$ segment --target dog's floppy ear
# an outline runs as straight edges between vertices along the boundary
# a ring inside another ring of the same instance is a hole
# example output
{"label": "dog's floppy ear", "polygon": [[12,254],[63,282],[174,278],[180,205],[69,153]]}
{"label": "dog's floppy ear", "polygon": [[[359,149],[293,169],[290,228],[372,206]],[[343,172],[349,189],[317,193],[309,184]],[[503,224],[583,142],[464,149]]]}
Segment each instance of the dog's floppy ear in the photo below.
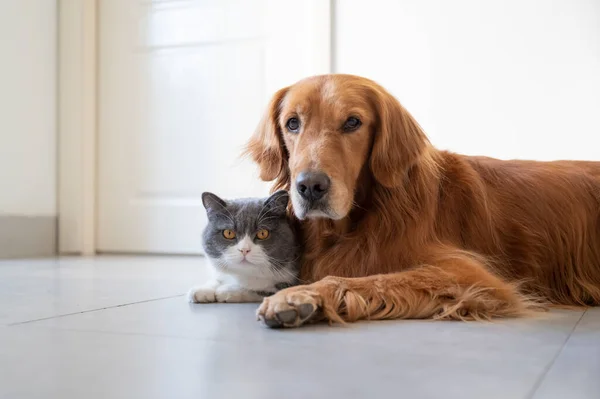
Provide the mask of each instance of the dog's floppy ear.
{"label": "dog's floppy ear", "polygon": [[265,181],[271,181],[277,179],[276,186],[287,180],[288,170],[288,159],[287,150],[285,149],[278,121],[280,111],[281,103],[289,88],[283,88],[274,94],[256,130],[246,146],[245,153],[251,157],[253,161],[258,164],[260,171],[260,178]]}
{"label": "dog's floppy ear", "polygon": [[373,101],[377,114],[377,123],[370,160],[370,167],[374,177],[382,185],[391,188],[402,184],[408,170],[417,163],[420,156],[429,144],[428,140],[423,131],[416,121],[401,105],[392,95],[380,87],[373,87]]}

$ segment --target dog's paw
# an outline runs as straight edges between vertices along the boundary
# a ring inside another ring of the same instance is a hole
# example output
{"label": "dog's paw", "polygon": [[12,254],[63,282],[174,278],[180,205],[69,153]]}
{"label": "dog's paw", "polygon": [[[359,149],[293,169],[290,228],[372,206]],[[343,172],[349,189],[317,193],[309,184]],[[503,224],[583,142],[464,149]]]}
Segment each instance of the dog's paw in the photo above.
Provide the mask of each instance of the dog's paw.
{"label": "dog's paw", "polygon": [[202,286],[198,286],[200,287],[195,287],[189,290],[187,295],[187,299],[189,303],[212,303],[217,301],[216,296],[216,290],[214,287]]}
{"label": "dog's paw", "polygon": [[280,291],[269,297],[265,298],[257,311],[257,318],[267,326],[272,328],[289,327],[298,327],[303,324],[321,319],[322,314],[321,309],[323,303],[322,296],[307,286],[297,286]]}

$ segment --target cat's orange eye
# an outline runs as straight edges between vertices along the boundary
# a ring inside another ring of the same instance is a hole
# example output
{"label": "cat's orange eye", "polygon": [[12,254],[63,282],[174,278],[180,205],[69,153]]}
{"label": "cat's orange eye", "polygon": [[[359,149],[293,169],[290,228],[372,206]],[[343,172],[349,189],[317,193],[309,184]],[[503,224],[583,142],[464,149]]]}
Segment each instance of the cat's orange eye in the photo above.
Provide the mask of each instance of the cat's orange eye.
{"label": "cat's orange eye", "polygon": [[227,229],[225,230],[223,230],[223,235],[226,239],[230,239],[230,240],[235,238],[236,237],[236,233],[234,231]]}
{"label": "cat's orange eye", "polygon": [[270,233],[269,232],[269,231],[265,229],[262,229],[257,232],[256,237],[260,240],[264,240],[268,238]]}

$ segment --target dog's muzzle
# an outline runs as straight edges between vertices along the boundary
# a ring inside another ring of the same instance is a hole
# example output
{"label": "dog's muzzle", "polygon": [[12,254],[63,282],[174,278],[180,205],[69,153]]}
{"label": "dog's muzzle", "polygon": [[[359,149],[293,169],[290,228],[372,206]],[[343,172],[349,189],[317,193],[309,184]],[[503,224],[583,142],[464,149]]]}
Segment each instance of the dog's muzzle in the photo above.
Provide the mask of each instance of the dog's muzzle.
{"label": "dog's muzzle", "polygon": [[295,196],[297,200],[295,206],[296,213],[299,218],[303,219],[307,217],[327,217],[328,213],[327,196],[331,186],[331,180],[326,174],[318,171],[304,171],[299,174],[295,181]]}

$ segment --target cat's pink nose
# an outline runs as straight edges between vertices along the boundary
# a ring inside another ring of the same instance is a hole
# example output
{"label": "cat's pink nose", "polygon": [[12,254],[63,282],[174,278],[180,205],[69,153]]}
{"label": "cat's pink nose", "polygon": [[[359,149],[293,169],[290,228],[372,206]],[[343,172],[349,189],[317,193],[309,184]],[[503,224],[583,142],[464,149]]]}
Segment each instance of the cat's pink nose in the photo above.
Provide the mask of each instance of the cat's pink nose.
{"label": "cat's pink nose", "polygon": [[242,248],[244,249],[239,249],[239,251],[244,255],[242,256],[246,256],[250,251],[250,249],[246,248]]}

